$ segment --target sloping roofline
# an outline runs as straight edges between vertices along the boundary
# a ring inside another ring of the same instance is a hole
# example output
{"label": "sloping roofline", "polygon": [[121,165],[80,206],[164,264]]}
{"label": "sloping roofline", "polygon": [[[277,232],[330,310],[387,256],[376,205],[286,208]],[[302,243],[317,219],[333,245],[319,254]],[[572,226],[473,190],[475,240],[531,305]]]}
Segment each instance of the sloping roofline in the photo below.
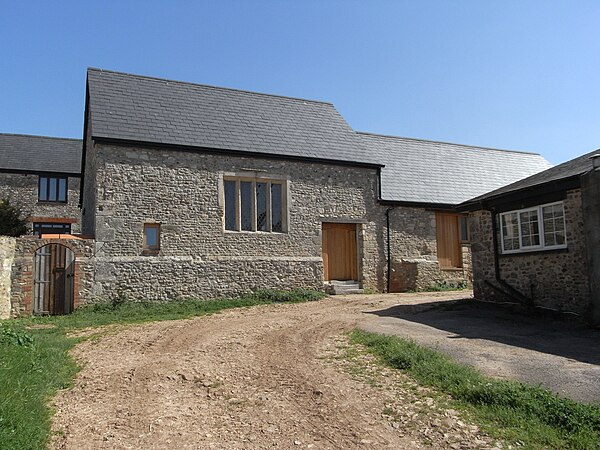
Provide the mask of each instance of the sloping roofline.
{"label": "sloping roofline", "polygon": [[[68,145],[70,150],[66,152],[72,157],[73,149],[72,144],[82,144],[82,139],[76,138],[14,133],[0,133],[0,146],[12,147],[16,146],[27,147],[20,150],[18,158],[13,155],[12,160],[18,159],[23,164],[19,165],[10,164],[11,159],[9,151],[8,158],[0,161],[0,172],[9,173],[45,174],[50,173],[74,177],[79,177],[81,173],[70,170],[57,170],[60,168],[46,165],[37,167],[33,164],[26,164],[27,160],[31,162],[34,154],[40,156],[40,160],[48,156],[48,153],[42,154],[35,148],[45,141],[49,141],[56,144],[62,143]],[[3,143],[3,138],[15,138],[16,142],[9,144]],[[62,159],[68,155],[59,155]],[[23,141],[29,141],[26,146]],[[67,167],[71,161],[67,161]],[[82,152],[80,146],[79,152]]]}
{"label": "sloping roofline", "polygon": [[600,148],[575,158],[531,176],[464,202],[456,207],[462,211],[473,211],[479,209],[485,209],[493,204],[508,202],[514,199],[528,198],[551,194],[580,187],[580,176],[593,169],[592,157],[600,154]]}
{"label": "sloping roofline", "polygon": [[483,146],[479,146],[467,144],[463,144],[452,142],[418,138],[408,137],[401,136],[362,131],[356,131],[357,134],[368,135],[393,139],[398,139],[437,144],[451,145],[461,147],[466,147],[478,150],[484,150],[505,152],[523,154],[527,154],[541,156],[541,154],[537,152],[507,149],[502,149],[493,147]]}

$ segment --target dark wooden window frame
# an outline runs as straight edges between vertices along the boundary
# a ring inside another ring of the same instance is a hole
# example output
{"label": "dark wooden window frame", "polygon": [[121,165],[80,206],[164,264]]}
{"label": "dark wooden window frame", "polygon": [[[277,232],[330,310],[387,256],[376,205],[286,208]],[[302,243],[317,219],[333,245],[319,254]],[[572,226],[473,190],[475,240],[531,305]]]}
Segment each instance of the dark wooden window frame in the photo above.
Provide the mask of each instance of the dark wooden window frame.
{"label": "dark wooden window frame", "polygon": [[[32,225],[34,235],[49,234],[71,234],[71,223],[63,222],[47,221],[49,222],[33,222],[33,227]],[[62,227],[66,232],[52,232],[52,228],[59,229]],[[43,231],[42,228],[48,228],[51,229],[47,231]]]}
{"label": "dark wooden window frame", "polygon": [[[48,174],[46,175],[39,175],[38,180],[38,202],[45,203],[68,203],[68,176],[57,176]],[[56,199],[54,200],[50,199],[50,185],[52,179],[56,180]],[[60,199],[60,180],[64,180],[65,184],[64,199]],[[42,198],[42,184],[45,183],[45,198]]]}
{"label": "dark wooden window frame", "polygon": [[[237,233],[238,232],[253,232],[279,234],[288,233],[287,200],[287,180],[274,177],[258,177],[236,176],[226,175],[223,179],[222,183],[223,197],[223,208],[224,212],[223,223],[225,232]],[[231,182],[235,183],[234,193],[235,203],[235,227],[228,229],[227,220],[227,198],[225,186],[227,182]],[[265,204],[266,213],[264,229],[259,229],[257,217],[259,215],[257,203],[257,185],[264,184],[265,186],[266,206]],[[250,226],[244,227],[242,217],[243,213],[242,196],[242,183],[250,183]],[[281,225],[279,230],[274,228],[273,223],[273,199],[272,194],[274,185],[280,186],[280,210],[279,212]]]}

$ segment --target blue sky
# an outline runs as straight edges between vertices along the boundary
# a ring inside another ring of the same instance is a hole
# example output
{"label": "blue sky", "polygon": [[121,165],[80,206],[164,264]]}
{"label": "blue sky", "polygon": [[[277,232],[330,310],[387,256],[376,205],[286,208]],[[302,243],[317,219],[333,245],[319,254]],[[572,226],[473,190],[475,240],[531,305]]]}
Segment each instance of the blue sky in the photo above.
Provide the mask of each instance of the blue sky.
{"label": "blue sky", "polygon": [[86,66],[249,90],[331,101],[355,130],[501,148],[539,152],[556,164],[600,147],[600,40],[596,31],[600,18],[600,1],[515,0],[483,1],[274,0],[166,1],[0,1],[0,132],[82,137]]}

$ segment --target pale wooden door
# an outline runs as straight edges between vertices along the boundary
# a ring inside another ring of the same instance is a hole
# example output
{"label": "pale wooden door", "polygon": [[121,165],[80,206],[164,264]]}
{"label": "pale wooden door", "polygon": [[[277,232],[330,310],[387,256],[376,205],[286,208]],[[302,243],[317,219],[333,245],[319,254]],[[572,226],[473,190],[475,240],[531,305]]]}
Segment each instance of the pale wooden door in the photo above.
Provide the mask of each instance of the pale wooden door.
{"label": "pale wooden door", "polygon": [[324,278],[326,281],[333,280],[358,280],[356,235],[356,224],[338,223],[322,223],[322,253],[324,268]]}
{"label": "pale wooden door", "polygon": [[437,255],[440,268],[462,268],[462,258],[459,237],[459,232],[458,215],[454,214],[436,213],[437,247]]}

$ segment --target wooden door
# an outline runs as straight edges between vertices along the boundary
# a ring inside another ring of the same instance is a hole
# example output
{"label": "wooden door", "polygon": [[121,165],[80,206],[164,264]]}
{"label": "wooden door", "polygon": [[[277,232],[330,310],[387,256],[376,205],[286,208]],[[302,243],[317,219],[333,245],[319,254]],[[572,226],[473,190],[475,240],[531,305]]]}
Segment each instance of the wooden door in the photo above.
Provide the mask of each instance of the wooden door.
{"label": "wooden door", "polygon": [[440,268],[462,268],[462,258],[459,237],[458,215],[454,214],[436,213],[437,255]]}
{"label": "wooden door", "polygon": [[37,250],[34,257],[34,314],[64,314],[72,312],[73,306],[74,280],[74,255],[70,249],[60,244],[49,244]]}
{"label": "wooden door", "polygon": [[322,223],[322,253],[324,268],[324,278],[326,281],[333,280],[358,280],[358,272],[357,265],[356,224],[338,223]]}

